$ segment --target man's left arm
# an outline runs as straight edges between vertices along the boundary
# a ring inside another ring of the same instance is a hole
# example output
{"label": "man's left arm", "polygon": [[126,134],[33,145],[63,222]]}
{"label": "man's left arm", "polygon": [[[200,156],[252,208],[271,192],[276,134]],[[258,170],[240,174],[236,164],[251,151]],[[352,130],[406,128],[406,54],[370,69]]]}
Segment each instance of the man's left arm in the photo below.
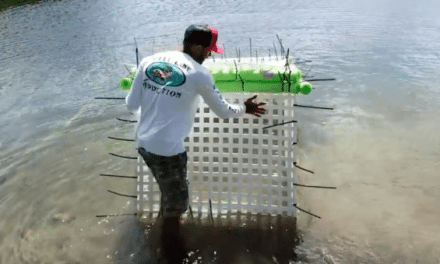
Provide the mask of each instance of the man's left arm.
{"label": "man's left arm", "polygon": [[141,105],[142,97],[142,88],[141,90],[143,79],[143,72],[142,70],[143,68],[141,64],[137,72],[135,77],[125,101],[126,101],[126,105],[129,111],[133,113],[137,111]]}

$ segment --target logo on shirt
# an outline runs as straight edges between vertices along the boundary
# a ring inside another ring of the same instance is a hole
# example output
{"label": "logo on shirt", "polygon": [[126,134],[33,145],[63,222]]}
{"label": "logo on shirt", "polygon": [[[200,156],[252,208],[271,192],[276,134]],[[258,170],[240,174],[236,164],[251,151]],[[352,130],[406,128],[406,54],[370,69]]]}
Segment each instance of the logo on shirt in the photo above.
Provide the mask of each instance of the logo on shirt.
{"label": "logo on shirt", "polygon": [[148,78],[159,85],[163,85],[175,87],[182,85],[186,81],[186,77],[181,69],[174,65],[166,62],[157,62],[149,65],[146,70],[145,73]]}

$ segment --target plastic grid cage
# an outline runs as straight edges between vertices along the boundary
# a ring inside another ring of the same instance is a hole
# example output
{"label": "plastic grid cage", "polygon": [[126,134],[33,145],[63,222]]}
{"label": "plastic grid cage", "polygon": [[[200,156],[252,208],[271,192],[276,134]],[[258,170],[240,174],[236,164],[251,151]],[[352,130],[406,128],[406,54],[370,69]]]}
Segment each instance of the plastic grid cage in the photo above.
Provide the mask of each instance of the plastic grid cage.
{"label": "plastic grid cage", "polygon": [[[187,172],[189,183],[189,203],[194,217],[204,218],[209,216],[210,212],[209,200],[211,200],[213,217],[228,214],[242,213],[278,215],[296,217],[294,184],[295,180],[295,168],[293,164],[295,160],[296,124],[287,122],[294,120],[294,105],[296,96],[291,94],[258,94],[257,100],[266,103],[267,114],[260,117],[246,114],[239,118],[221,119],[214,114],[206,103],[201,103],[197,111],[193,128],[189,136],[185,138],[184,145],[188,155]],[[137,202],[138,218],[156,218],[160,210],[160,190],[151,172],[142,157],[138,154],[137,165]],[[256,94],[236,93],[221,93],[228,103],[238,104]],[[181,218],[190,217],[188,209]],[[285,124],[264,129],[264,127],[272,126],[281,123]]]}

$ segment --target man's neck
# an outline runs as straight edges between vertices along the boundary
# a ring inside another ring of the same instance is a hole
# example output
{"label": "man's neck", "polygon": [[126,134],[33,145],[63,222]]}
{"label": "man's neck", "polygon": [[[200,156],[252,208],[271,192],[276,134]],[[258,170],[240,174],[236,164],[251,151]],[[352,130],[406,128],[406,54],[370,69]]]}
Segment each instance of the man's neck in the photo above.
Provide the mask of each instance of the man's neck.
{"label": "man's neck", "polygon": [[204,60],[197,60],[197,59],[193,57],[191,53],[184,50],[183,53],[184,53],[190,56],[192,59],[200,64],[202,64]]}

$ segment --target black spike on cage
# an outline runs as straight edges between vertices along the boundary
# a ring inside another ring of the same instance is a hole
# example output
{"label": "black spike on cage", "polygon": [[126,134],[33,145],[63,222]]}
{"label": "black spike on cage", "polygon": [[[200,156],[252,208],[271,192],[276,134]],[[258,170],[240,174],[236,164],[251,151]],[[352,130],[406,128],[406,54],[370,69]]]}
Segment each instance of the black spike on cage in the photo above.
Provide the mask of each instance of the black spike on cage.
{"label": "black spike on cage", "polygon": [[112,153],[108,153],[111,155],[122,158],[129,159],[137,159],[137,157],[132,157],[120,155]]}
{"label": "black spike on cage", "polygon": [[293,165],[297,168],[310,173],[314,174],[314,172],[310,170],[308,170],[297,165],[297,162],[293,162]]}
{"label": "black spike on cage", "polygon": [[115,100],[125,100],[125,98],[121,97],[96,97],[93,99],[100,99]]}
{"label": "black spike on cage", "polygon": [[293,183],[294,186],[306,187],[311,188],[317,188],[332,189],[337,189],[337,187],[320,186],[315,186],[305,185]]}
{"label": "black spike on cage", "polygon": [[319,81],[333,81],[337,79],[334,78],[330,78],[326,79],[313,79],[303,80],[308,82]]}
{"label": "black spike on cage", "polygon": [[299,107],[308,108],[319,109],[330,110],[334,110],[333,108],[325,107],[317,107],[313,106],[301,105],[295,104],[292,106]]}
{"label": "black spike on cage", "polygon": [[127,70],[129,73],[130,74],[131,74],[131,70],[129,69],[127,65],[124,65]]}
{"label": "black spike on cage", "polygon": [[193,220],[194,219],[193,214],[193,212],[191,207],[189,204],[188,208],[189,206],[189,211],[191,216],[191,220]]}
{"label": "black spike on cage", "polygon": [[128,141],[133,142],[136,140],[132,139],[129,139],[119,138],[108,136],[109,139],[117,140],[122,141]]}
{"label": "black spike on cage", "polygon": [[226,55],[226,51],[225,46],[223,43],[224,54],[224,58],[227,59]]}
{"label": "black spike on cage", "polygon": [[122,194],[109,190],[107,191],[109,192],[116,195],[126,197],[132,198],[136,198],[137,200],[137,196],[135,195],[130,195]]}
{"label": "black spike on cage", "polygon": [[252,47],[251,38],[249,39],[250,41],[250,61],[252,61]]}
{"label": "black spike on cage", "polygon": [[274,127],[283,125],[291,123],[296,123],[297,121],[298,120],[294,120],[286,122],[285,122],[278,124],[273,125],[271,126],[263,127],[263,129],[266,129]]}
{"label": "black spike on cage", "polygon": [[236,70],[236,81],[238,78],[238,69],[235,59],[234,62]]}
{"label": "black spike on cage", "polygon": [[306,78],[308,74],[313,67],[313,65],[312,65],[307,72],[303,78]]}
{"label": "black spike on cage", "polygon": [[297,204],[293,204],[294,208],[295,207],[299,210],[303,212],[318,218],[320,219],[322,218],[318,216],[304,210],[298,207]]}
{"label": "black spike on cage", "polygon": [[280,44],[280,50],[281,48],[280,55],[281,57],[284,56],[285,51],[283,45],[282,44],[282,40],[278,37],[280,36],[276,35]]}
{"label": "black spike on cage", "polygon": [[137,69],[139,67],[139,63],[138,50],[137,42],[135,37],[134,37],[136,48],[136,55]]}
{"label": "black spike on cage", "polygon": [[210,214],[210,218],[212,225],[214,222],[212,210],[212,203],[210,198],[209,200],[209,204]]}
{"label": "black spike on cage", "polygon": [[120,214],[104,215],[96,215],[96,217],[108,217],[123,216],[136,216],[139,214],[135,213],[133,214]]}
{"label": "black spike on cage", "polygon": [[125,178],[136,179],[139,177],[137,176],[124,176],[120,175],[106,174],[100,174],[100,176],[109,177]]}
{"label": "black spike on cage", "polygon": [[120,121],[132,123],[136,123],[138,121],[134,120],[128,120],[119,118],[115,118]]}

